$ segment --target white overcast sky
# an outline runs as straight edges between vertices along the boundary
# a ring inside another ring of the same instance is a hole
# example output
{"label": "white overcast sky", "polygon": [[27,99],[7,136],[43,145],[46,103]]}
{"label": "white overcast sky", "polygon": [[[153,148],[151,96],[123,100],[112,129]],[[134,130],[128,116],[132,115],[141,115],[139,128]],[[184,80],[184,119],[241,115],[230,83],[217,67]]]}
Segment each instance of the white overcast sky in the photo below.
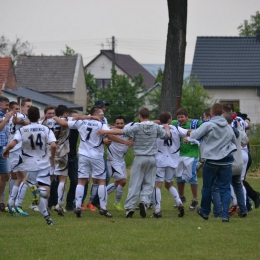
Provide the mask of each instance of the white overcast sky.
{"label": "white overcast sky", "polygon": [[[85,65],[98,54],[102,48],[109,49],[108,42],[114,34],[117,41],[116,52],[130,55],[140,63],[164,64],[168,21],[167,0],[0,0],[0,36],[4,35],[12,41],[16,36],[31,43],[34,47],[33,51],[35,55],[60,55],[62,50],[65,50],[65,44],[82,54]],[[197,36],[238,36],[237,27],[246,19],[260,10],[260,0],[188,0],[187,40],[186,57],[186,64],[192,64],[195,45]]]}

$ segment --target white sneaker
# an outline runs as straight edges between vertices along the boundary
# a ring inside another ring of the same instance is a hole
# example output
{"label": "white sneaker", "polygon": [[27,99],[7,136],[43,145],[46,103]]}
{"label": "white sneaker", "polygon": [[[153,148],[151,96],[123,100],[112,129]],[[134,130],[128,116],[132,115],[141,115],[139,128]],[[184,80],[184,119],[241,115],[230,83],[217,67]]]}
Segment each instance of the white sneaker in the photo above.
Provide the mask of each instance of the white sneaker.
{"label": "white sneaker", "polygon": [[39,212],[40,211],[38,207],[36,206],[38,205],[32,204],[29,206],[30,209],[36,212]]}

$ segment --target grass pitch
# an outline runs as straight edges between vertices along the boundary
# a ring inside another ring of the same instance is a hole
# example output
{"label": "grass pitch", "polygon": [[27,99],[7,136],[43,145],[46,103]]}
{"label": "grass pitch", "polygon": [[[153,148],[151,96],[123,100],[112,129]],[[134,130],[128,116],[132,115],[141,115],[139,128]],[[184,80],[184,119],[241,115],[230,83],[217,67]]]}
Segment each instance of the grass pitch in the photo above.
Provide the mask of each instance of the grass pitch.
{"label": "grass pitch", "polygon": [[[260,209],[255,209],[249,213],[248,217],[242,219],[232,215],[230,223],[222,223],[220,218],[213,218],[212,214],[208,221],[203,220],[196,212],[187,210],[191,200],[190,188],[187,184],[185,189],[187,201],[185,205],[185,214],[184,218],[178,218],[178,211],[173,209],[174,201],[168,192],[164,188],[162,194],[162,211],[163,217],[159,219],[151,219],[152,210],[147,210],[147,218],[142,219],[137,210],[131,219],[125,219],[125,212],[118,212],[113,207],[115,193],[109,195],[108,209],[114,217],[109,219],[99,215],[98,212],[83,211],[83,218],[76,218],[74,212],[67,212],[64,217],[58,216],[56,212],[52,211],[52,216],[55,226],[47,226],[40,213],[33,212],[27,207],[30,203],[30,196],[29,191],[24,204],[24,210],[28,211],[30,217],[14,217],[7,213],[0,212],[1,233],[0,238],[1,251],[0,259],[121,259],[190,259],[259,259],[260,241]],[[260,190],[260,179],[247,179],[255,190]],[[122,201],[124,202],[127,192],[127,186]]]}

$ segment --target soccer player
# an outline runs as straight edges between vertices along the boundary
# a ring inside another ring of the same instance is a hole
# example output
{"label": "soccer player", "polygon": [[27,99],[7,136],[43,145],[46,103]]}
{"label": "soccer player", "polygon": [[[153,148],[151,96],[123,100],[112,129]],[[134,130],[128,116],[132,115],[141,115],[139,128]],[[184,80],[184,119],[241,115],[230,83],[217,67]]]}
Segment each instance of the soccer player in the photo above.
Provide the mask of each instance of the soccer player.
{"label": "soccer player", "polygon": [[126,218],[131,218],[135,211],[135,203],[140,196],[140,201],[139,206],[140,210],[140,214],[142,218],[146,218],[146,204],[150,202],[150,196],[152,193],[155,181],[156,171],[156,161],[155,156],[157,153],[157,138],[167,139],[171,137],[171,134],[169,130],[169,125],[164,125],[164,129],[160,127],[149,119],[150,111],[144,107],[139,110],[139,116],[140,123],[136,123],[132,126],[124,129],[104,130],[99,131],[99,135],[107,134],[124,135],[132,138],[134,142],[133,147],[135,157],[131,171],[129,188],[127,198],[124,206],[126,210]]}
{"label": "soccer player", "polygon": [[[177,190],[173,186],[173,181],[176,171],[178,165],[180,145],[180,138],[186,136],[188,130],[170,125],[171,138],[164,140],[157,138],[157,144],[158,152],[156,156],[157,172],[155,182],[155,186],[153,194],[153,199],[155,203],[155,211],[151,217],[154,218],[158,218],[162,217],[161,210],[161,189],[163,181],[165,181],[165,187],[170,193],[174,199],[177,205],[179,212],[178,216],[183,218],[184,214],[184,207]],[[171,113],[167,112],[162,112],[159,116],[160,124],[170,124],[172,120]],[[164,126],[160,125],[161,129]]]}
{"label": "soccer player", "polygon": [[100,108],[93,107],[90,112],[91,116],[85,116],[88,120],[66,121],[54,116],[54,119],[62,126],[68,126],[69,128],[73,128],[78,129],[80,136],[80,142],[78,151],[79,157],[78,180],[78,184],[76,190],[76,204],[75,213],[77,217],[82,217],[81,208],[82,200],[84,192],[84,188],[87,181],[91,172],[92,172],[92,182],[97,185],[92,187],[92,192],[95,196],[97,189],[100,202],[100,208],[99,213],[104,216],[109,217],[113,216],[106,210],[107,200],[106,177],[105,165],[103,157],[104,149],[102,137],[98,136],[97,132],[102,129],[109,130],[108,125],[100,123],[103,112]]}
{"label": "soccer player", "polygon": [[[70,129],[66,126],[61,125],[54,119],[48,119],[48,124],[53,124],[52,129],[56,138],[57,142],[57,147],[55,157],[54,175],[58,176],[59,183],[58,188],[58,202],[55,208],[59,216],[64,216],[65,210],[63,207],[64,201],[65,200],[66,182],[68,174],[68,168],[67,163],[68,165],[69,142],[69,137]],[[63,105],[59,105],[55,110],[56,117],[54,118],[60,117],[64,121],[69,121],[68,114],[68,110],[67,106]]]}
{"label": "soccer player", "polygon": [[0,96],[0,120],[1,118],[0,127],[0,211],[5,211],[5,205],[3,199],[3,195],[5,190],[6,182],[8,181],[9,177],[8,171],[9,172],[7,163],[2,156],[2,151],[3,153],[4,148],[7,144],[8,140],[8,122],[11,117],[12,117],[13,113],[13,111],[7,113],[7,112],[9,108],[9,99],[3,96]]}
{"label": "soccer player", "polygon": [[[111,173],[111,177],[114,179],[114,183],[112,183],[107,186],[107,190],[108,194],[109,194],[116,190],[116,200],[114,204],[115,209],[119,211],[123,210],[121,203],[120,204],[123,192],[123,189],[126,183],[126,172],[125,155],[128,149],[128,146],[132,146],[133,142],[129,140],[129,137],[121,135],[118,136],[108,135],[108,138],[112,140],[111,145],[107,147],[107,164],[109,169]],[[118,116],[115,120],[114,126],[118,129],[122,129],[126,126],[124,117]]]}
{"label": "soccer player", "polygon": [[[22,162],[22,146],[21,148],[22,143],[20,141],[14,148],[10,150],[9,156],[9,160],[11,167],[11,178],[10,183],[15,174],[16,178],[16,181],[12,188],[10,184],[10,194],[8,202],[8,208],[10,213],[17,216],[20,214],[25,216],[29,216],[29,214],[23,210],[21,206],[23,199],[18,196],[19,187],[22,182],[26,184],[26,172],[24,168],[24,164]],[[27,120],[27,116],[25,114],[18,112],[20,111],[20,107],[18,103],[13,101],[9,103],[9,110],[15,113],[13,117],[9,121],[9,143],[13,139],[15,132],[22,127],[21,123]],[[19,125],[13,122],[14,116],[16,121],[20,121]]]}
{"label": "soccer player", "polygon": [[[179,194],[181,199],[184,204],[186,201],[184,194],[185,183],[189,183],[191,185],[191,189],[193,198],[190,206],[189,207],[190,210],[194,210],[198,204],[198,200],[197,196],[198,190],[198,184],[196,167],[199,159],[199,150],[198,143],[189,141],[189,138],[185,137],[181,139],[180,150],[179,163],[177,169],[177,182]],[[177,120],[172,120],[172,125],[179,126],[185,129],[195,129],[199,127],[202,123],[202,121],[195,119],[189,119],[187,110],[182,108],[177,110]]]}
{"label": "soccer player", "polygon": [[[56,147],[56,139],[53,133],[50,129],[45,126],[37,124],[40,117],[40,113],[38,108],[33,106],[28,109],[28,117],[31,123],[19,129],[15,134],[12,141],[8,144],[2,156],[6,159],[9,155],[9,151],[21,142],[23,151],[22,155],[23,163],[26,169],[30,176],[35,176],[38,184],[38,190],[40,197],[39,209],[46,221],[49,226],[54,224],[48,212],[46,207],[47,203],[47,198],[49,193],[50,181],[50,165],[54,163],[54,159]],[[50,144],[51,148],[51,157],[49,157],[49,153],[47,151],[47,144]]]}

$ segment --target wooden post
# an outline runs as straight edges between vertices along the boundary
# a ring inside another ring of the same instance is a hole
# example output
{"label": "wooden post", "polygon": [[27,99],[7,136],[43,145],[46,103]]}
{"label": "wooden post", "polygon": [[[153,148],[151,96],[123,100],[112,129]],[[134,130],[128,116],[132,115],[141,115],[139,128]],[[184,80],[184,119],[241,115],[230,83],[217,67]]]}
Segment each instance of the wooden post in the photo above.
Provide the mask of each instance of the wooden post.
{"label": "wooden post", "polygon": [[182,97],[178,96],[176,98],[176,109],[177,111],[180,107],[181,109],[181,98]]}

